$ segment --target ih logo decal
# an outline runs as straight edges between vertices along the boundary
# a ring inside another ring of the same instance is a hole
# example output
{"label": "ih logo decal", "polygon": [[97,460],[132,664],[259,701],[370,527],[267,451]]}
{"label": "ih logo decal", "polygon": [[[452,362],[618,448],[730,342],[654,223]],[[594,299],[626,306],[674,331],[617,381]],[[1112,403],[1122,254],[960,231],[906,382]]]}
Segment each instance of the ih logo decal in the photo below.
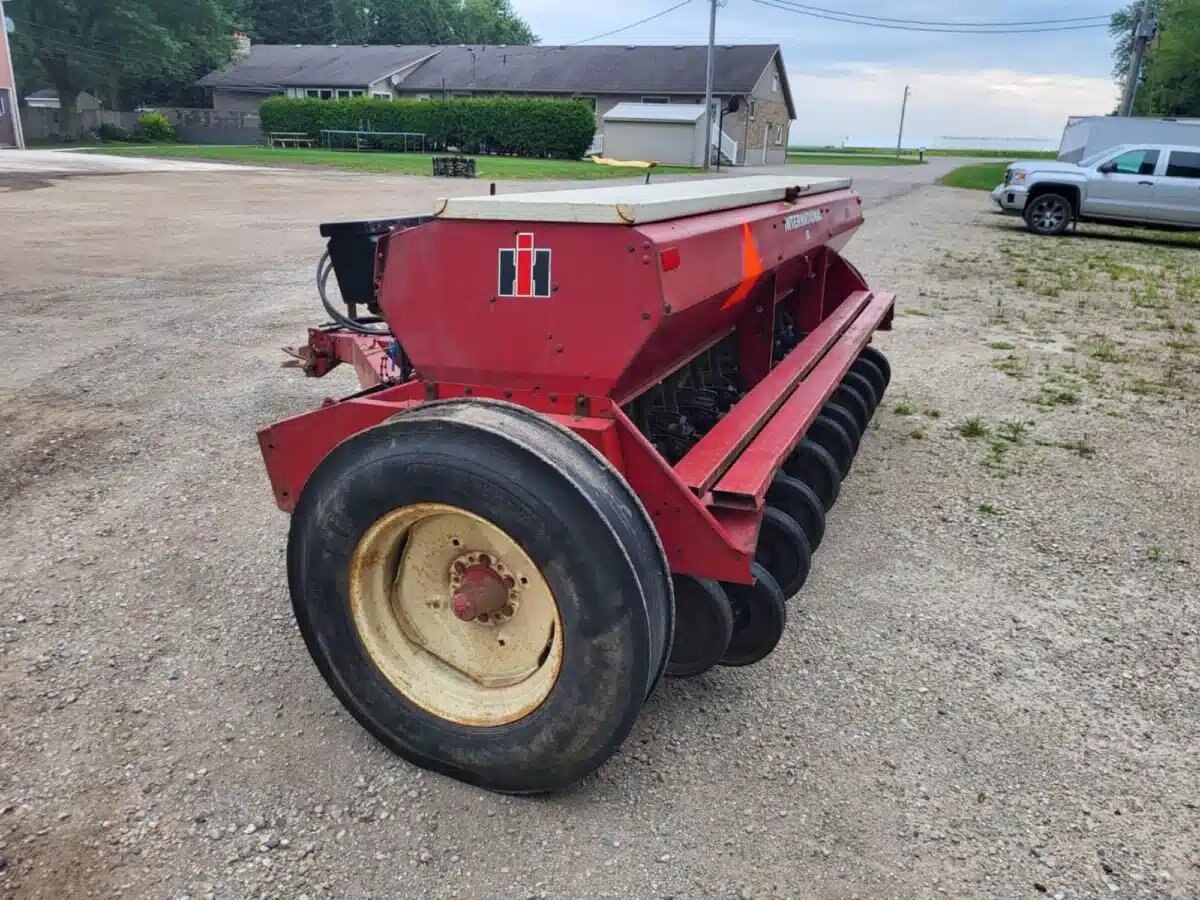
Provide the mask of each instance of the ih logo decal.
{"label": "ih logo decal", "polygon": [[518,233],[515,249],[499,249],[499,297],[542,298],[551,296],[551,250],[535,248],[533,233]]}

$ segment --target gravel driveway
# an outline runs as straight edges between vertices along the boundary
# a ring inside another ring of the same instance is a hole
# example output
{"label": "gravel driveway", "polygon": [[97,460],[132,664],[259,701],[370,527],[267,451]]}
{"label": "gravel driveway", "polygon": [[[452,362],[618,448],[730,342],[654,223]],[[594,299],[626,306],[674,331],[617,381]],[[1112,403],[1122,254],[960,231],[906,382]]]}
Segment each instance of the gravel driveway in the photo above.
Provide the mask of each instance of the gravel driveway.
{"label": "gravel driveway", "polygon": [[621,754],[575,790],[545,799],[506,799],[423,773],[385,753],[340,709],[311,663],[292,621],[283,570],[287,520],[272,504],[253,430],[351,388],[349,374],[312,382],[278,365],[319,311],[311,285],[320,221],[422,210],[447,186],[420,179],[322,172],[180,172],[12,181],[0,196],[0,236],[1,496],[7,513],[0,544],[0,897],[510,898],[1193,897],[1200,895],[1200,451],[1196,244],[1131,242],[1112,232],[1041,242],[987,211],[985,196],[926,185],[873,205],[849,254],[874,284],[899,291],[902,313],[882,340],[896,377],[847,483],[782,645],[764,664],[668,684],[651,699]]}

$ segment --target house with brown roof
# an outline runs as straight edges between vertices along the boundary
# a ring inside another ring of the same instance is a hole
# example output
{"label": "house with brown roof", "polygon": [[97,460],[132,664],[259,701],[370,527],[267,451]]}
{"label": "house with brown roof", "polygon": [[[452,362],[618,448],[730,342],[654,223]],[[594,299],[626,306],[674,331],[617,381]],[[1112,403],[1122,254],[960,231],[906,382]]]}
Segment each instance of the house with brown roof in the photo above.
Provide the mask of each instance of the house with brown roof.
{"label": "house with brown roof", "polygon": [[[266,97],[274,95],[327,99],[364,96],[382,99],[434,99],[499,95],[576,98],[590,102],[597,116],[598,149],[602,148],[604,115],[621,103],[664,104],[703,104],[707,51],[706,46],[364,46],[256,45],[226,68],[203,77],[198,83],[211,90],[213,109],[219,112],[254,112]],[[723,161],[735,164],[785,163],[789,128],[796,114],[779,45],[725,45],[716,47],[714,62],[714,97],[718,112],[735,96],[744,98],[737,111],[725,114],[719,140]]]}

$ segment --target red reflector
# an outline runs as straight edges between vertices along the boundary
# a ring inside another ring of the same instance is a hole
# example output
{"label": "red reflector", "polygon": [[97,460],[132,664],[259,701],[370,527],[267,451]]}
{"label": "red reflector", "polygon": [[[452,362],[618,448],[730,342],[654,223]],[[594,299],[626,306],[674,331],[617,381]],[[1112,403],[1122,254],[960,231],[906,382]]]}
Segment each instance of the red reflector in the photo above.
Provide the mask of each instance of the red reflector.
{"label": "red reflector", "polygon": [[678,268],[681,262],[680,251],[676,248],[669,248],[661,251],[661,261],[663,272],[670,271]]}

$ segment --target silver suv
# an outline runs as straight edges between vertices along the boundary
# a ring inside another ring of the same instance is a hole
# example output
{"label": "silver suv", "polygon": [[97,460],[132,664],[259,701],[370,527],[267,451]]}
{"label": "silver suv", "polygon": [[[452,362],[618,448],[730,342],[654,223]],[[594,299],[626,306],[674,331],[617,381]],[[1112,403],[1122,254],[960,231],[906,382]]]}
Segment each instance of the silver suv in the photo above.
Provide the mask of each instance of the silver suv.
{"label": "silver suv", "polygon": [[1113,147],[1075,163],[1034,160],[1013,162],[1007,169],[1004,182],[990,194],[1002,211],[1021,214],[1032,232],[1048,235],[1062,234],[1075,221],[1101,221],[1129,224],[1192,228],[1200,228],[1200,147],[1134,144]]}

